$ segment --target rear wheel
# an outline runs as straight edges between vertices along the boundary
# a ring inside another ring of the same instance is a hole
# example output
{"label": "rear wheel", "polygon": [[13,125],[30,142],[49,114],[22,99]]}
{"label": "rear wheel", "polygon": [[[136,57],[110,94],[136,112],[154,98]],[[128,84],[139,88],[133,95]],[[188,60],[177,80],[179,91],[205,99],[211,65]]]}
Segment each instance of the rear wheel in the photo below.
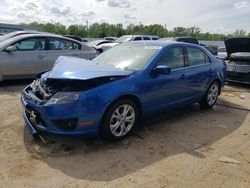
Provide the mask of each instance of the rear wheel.
{"label": "rear wheel", "polygon": [[209,87],[205,95],[201,101],[201,103],[200,101],[201,107],[205,108],[209,108],[213,107],[215,103],[216,103],[220,92],[220,88],[218,82],[216,81],[214,81]]}
{"label": "rear wheel", "polygon": [[123,138],[131,133],[132,130],[137,122],[138,117],[138,113],[137,108],[134,102],[130,100],[122,100],[113,104],[107,111],[103,119],[103,123],[101,129],[101,133],[105,138],[113,140],[117,140]]}

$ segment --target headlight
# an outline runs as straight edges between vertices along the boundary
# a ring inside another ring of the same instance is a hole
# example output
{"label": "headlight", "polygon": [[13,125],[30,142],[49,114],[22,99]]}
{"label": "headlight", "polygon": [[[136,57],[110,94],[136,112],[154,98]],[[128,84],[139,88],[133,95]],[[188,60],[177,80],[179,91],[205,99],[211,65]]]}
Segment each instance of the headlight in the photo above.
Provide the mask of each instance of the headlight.
{"label": "headlight", "polygon": [[63,104],[72,103],[78,100],[79,97],[82,92],[58,92],[47,101],[46,105],[57,104]]}

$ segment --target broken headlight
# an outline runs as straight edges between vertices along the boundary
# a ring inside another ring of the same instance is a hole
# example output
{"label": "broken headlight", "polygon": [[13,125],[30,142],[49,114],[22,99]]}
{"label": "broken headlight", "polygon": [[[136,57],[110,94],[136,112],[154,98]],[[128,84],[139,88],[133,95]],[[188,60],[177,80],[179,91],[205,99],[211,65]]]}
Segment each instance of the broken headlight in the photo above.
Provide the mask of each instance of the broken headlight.
{"label": "broken headlight", "polygon": [[46,105],[57,104],[63,104],[72,103],[78,100],[79,97],[82,92],[58,92],[50,98],[46,103]]}

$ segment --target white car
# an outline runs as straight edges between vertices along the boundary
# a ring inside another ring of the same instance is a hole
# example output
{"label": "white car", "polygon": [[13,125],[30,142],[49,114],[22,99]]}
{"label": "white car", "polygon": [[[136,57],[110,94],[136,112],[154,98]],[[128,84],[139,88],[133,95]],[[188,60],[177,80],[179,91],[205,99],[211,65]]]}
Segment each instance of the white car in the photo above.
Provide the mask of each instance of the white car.
{"label": "white car", "polygon": [[154,40],[158,40],[159,38],[158,36],[152,35],[125,35],[112,42],[107,42],[99,44],[98,43],[98,47],[95,47],[97,50],[98,51],[101,53],[108,50],[109,49],[117,45],[125,42],[134,41],[143,41]]}
{"label": "white car", "polygon": [[152,35],[125,35],[119,38],[114,42],[119,43],[121,43],[131,41],[136,41],[151,40],[158,40],[159,38],[158,36]]}
{"label": "white car", "polygon": [[218,53],[217,57],[224,60],[227,56],[228,55],[226,49],[226,47],[221,47],[219,48],[218,49]]}

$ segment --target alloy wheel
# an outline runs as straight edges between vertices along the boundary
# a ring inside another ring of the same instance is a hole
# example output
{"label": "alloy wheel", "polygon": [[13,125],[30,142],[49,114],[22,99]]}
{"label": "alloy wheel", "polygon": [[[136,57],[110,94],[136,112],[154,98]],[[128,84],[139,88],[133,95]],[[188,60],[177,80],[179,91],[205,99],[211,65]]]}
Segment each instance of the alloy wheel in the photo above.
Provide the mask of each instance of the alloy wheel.
{"label": "alloy wheel", "polygon": [[110,122],[110,130],[113,135],[117,137],[121,137],[125,135],[130,131],[133,126],[135,122],[136,114],[135,115],[135,110],[131,105],[127,104],[123,104],[115,109],[111,117]]}
{"label": "alloy wheel", "polygon": [[210,88],[207,95],[207,102],[209,106],[212,106],[216,101],[218,97],[219,91],[218,85],[214,83]]}

